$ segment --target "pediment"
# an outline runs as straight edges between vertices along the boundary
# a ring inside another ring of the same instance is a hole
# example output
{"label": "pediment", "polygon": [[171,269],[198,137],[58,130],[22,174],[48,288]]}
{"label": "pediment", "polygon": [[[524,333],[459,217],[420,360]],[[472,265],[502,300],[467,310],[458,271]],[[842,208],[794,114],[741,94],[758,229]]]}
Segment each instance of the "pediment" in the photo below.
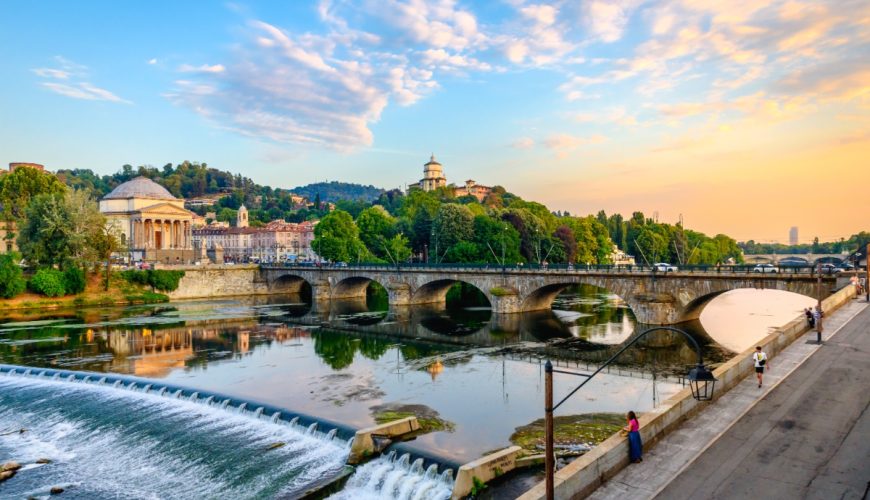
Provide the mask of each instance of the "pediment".
{"label": "pediment", "polygon": [[136,212],[142,217],[155,216],[162,215],[160,216],[172,215],[177,216],[196,217],[196,214],[188,210],[176,206],[170,203],[159,203],[157,204],[140,208]]}

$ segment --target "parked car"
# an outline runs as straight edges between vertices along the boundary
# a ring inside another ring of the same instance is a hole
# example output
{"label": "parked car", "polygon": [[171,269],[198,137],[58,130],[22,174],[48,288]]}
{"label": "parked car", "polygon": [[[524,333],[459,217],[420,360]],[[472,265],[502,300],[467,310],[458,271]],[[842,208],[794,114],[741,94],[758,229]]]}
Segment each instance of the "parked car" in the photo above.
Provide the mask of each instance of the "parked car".
{"label": "parked car", "polygon": [[826,263],[821,265],[820,270],[821,274],[835,274],[841,272],[841,269],[837,268],[838,267],[834,265],[829,263]]}
{"label": "parked car", "polygon": [[771,264],[759,264],[754,267],[753,270],[754,273],[778,273],[779,269],[775,266]]}
{"label": "parked car", "polygon": [[855,269],[854,265],[848,262],[844,261],[837,266],[837,268],[841,271],[851,271]]}
{"label": "parked car", "polygon": [[654,271],[663,272],[673,272],[678,271],[678,267],[667,263],[654,263],[653,266]]}

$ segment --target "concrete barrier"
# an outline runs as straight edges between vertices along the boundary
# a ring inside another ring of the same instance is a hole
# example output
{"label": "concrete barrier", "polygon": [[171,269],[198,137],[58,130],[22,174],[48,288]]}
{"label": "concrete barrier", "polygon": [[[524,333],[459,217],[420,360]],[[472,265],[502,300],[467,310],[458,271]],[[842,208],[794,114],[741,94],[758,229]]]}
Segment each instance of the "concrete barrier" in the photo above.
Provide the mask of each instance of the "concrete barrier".
{"label": "concrete barrier", "polygon": [[420,430],[420,425],[415,416],[410,416],[401,419],[375,426],[359,430],[355,434],[348,460],[348,463],[352,465],[359,464],[372,456],[379,451],[375,446],[374,436],[390,438],[397,437]]}
{"label": "concrete barrier", "polygon": [[[556,499],[585,498],[603,483],[629,464],[627,438],[615,434],[556,473],[554,478]],[[651,446],[702,408],[705,403],[696,401],[692,396],[689,388],[685,388],[667,400],[659,407],[642,415],[640,433],[645,446]],[[715,398],[719,397],[754,372],[753,346],[720,366],[713,372],[717,379]],[[757,344],[772,358],[809,330],[805,317],[801,315],[774,331]],[[822,310],[828,315],[855,297],[855,287],[847,286],[822,301]],[[536,500],[546,498],[545,482],[540,482],[518,498],[522,500]]]}
{"label": "concrete barrier", "polygon": [[523,449],[518,446],[512,446],[468,463],[460,467],[455,481],[452,496],[453,500],[464,498],[470,494],[474,485],[475,478],[484,483],[512,470],[517,467],[517,455]]}

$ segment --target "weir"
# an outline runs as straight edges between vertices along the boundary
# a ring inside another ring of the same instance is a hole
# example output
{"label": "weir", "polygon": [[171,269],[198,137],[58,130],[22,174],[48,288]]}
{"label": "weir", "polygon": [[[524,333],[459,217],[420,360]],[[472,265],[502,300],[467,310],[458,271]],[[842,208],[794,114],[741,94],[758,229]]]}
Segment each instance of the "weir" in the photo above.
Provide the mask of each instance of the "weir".
{"label": "weir", "polygon": [[[90,441],[103,441],[93,458],[79,449],[73,451],[82,458],[65,465],[61,456],[55,463],[67,484],[79,484],[79,492],[97,496],[135,492],[137,478],[112,483],[99,476],[101,459],[116,475],[130,472],[121,463],[153,460],[173,464],[180,469],[190,468],[191,477],[173,477],[163,482],[154,481],[146,466],[141,472],[141,491],[169,497],[230,495],[236,497],[284,496],[320,498],[346,484],[333,498],[390,497],[413,499],[450,499],[457,465],[412,449],[400,443],[389,446],[388,454],[353,470],[345,465],[354,431],[348,427],[254,401],[123,375],[104,375],[47,368],[0,365],[0,421],[31,429],[21,435],[30,438],[55,431],[59,426],[77,428],[84,422],[95,429],[82,429],[82,440],[74,442],[75,447],[91,447]],[[29,403],[52,392],[76,397],[58,398],[60,409],[44,403],[31,410]],[[152,443],[127,443],[149,433],[124,427],[144,426],[165,436]],[[178,456],[163,456],[174,451],[203,445],[202,441],[215,439],[237,442],[208,442],[203,458],[187,451]],[[0,453],[30,463],[42,457],[17,457],[32,445],[6,450],[0,439]],[[288,484],[273,485],[273,477],[287,478],[288,474],[265,470],[269,468],[290,469],[301,477]],[[234,467],[255,469],[244,474],[245,481],[255,481],[256,485],[233,483]],[[25,471],[32,480],[65,484],[47,473]],[[94,475],[91,482],[64,469]],[[47,419],[28,413],[32,410],[48,414]],[[15,481],[4,484],[15,495]],[[187,405],[193,412],[179,411],[179,405]],[[80,412],[81,421],[69,416]],[[231,421],[240,418],[252,425]],[[71,418],[71,422],[57,422],[61,418]],[[160,401],[158,408],[147,402]],[[209,476],[223,477],[223,483]],[[23,418],[19,425],[13,417]],[[175,418],[179,423],[164,422]],[[112,460],[112,453],[122,455]],[[95,440],[87,436],[101,436]]]}

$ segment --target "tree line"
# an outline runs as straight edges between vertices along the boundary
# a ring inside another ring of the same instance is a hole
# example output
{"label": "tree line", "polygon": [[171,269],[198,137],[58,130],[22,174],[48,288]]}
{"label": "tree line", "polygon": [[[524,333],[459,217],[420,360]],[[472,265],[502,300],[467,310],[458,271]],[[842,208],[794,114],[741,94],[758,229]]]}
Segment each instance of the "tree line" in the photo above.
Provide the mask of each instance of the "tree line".
{"label": "tree line", "polygon": [[406,194],[396,190],[385,192],[371,204],[359,202],[343,206],[324,216],[315,228],[314,251],[329,261],[399,263],[414,259],[434,263],[477,263],[508,265],[520,263],[543,264],[610,264],[616,245],[634,255],[638,263],[668,261],[686,264],[718,264],[742,262],[742,252],[733,239],[725,235],[712,237],[674,225],[655,222],[636,211],[628,221],[618,214],[608,216],[602,211],[596,216],[574,216],[563,212],[554,213],[540,203],[525,200],[497,185],[482,202],[471,196],[455,197],[450,187],[427,192],[415,189]]}
{"label": "tree line", "polygon": [[806,244],[789,245],[777,243],[758,243],[752,240],[738,244],[747,255],[770,254],[834,254],[851,253],[861,249],[865,249],[870,240],[870,232],[862,231],[854,234],[847,239],[842,238],[838,241],[826,242],[820,242],[818,237],[814,238],[812,243]]}

